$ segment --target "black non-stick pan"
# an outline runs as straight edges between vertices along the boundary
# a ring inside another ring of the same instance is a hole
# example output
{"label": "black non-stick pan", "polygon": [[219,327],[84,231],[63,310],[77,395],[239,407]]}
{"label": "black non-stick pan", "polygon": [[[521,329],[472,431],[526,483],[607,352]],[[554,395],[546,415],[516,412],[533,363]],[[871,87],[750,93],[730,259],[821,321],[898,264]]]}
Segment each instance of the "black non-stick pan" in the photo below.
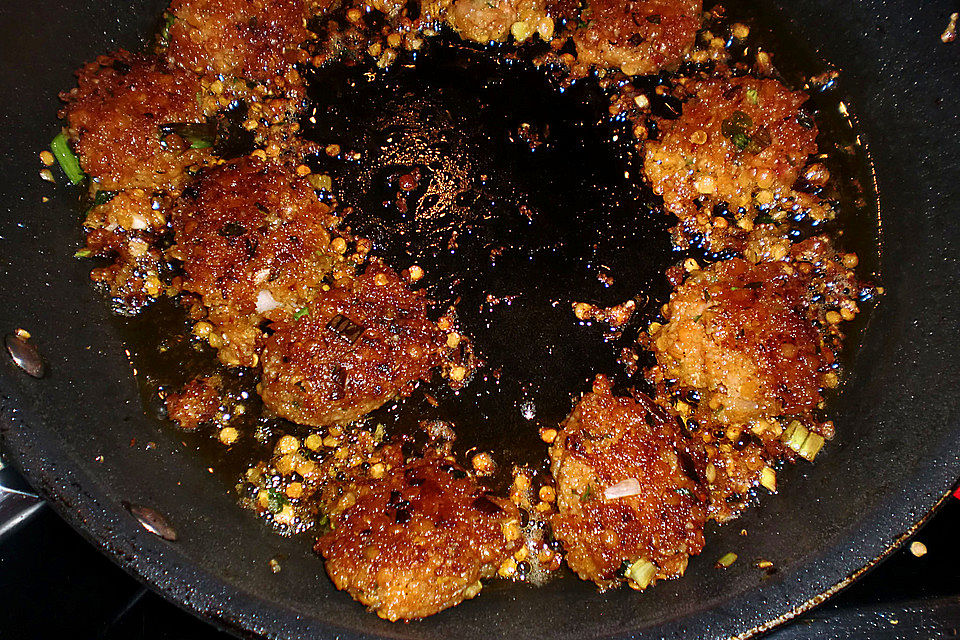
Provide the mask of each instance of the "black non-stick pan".
{"label": "black non-stick pan", "polygon": [[[746,5],[841,71],[833,101],[844,100],[868,157],[853,174],[866,197],[850,227],[849,239],[886,290],[867,321],[856,332],[843,389],[829,402],[839,433],[813,465],[801,464],[780,473],[781,495],[765,497],[734,524],[710,530],[704,554],[692,560],[685,576],[640,594],[626,589],[604,594],[574,579],[558,579],[541,588],[494,582],[479,597],[424,621],[394,625],[378,619],[331,586],[307,539],[279,537],[238,505],[232,482],[216,469],[219,454],[206,455],[159,416],[133,370],[154,329],[148,320],[118,320],[87,280],[89,265],[71,257],[79,242],[77,192],[39,180],[38,153],[57,130],[58,92],[73,85],[72,71],[81,63],[118,46],[137,48],[157,24],[162,1],[68,0],[50,5],[14,0],[0,4],[0,294],[0,331],[26,329],[48,365],[45,377],[35,380],[9,362],[0,363],[0,437],[3,450],[63,517],[124,568],[178,605],[239,635],[293,638],[722,638],[754,635],[822,601],[881,560],[936,507],[960,472],[960,374],[960,281],[956,253],[960,247],[960,106],[960,45],[939,40],[956,2],[794,0],[779,7],[763,2]],[[653,267],[670,259],[662,223],[651,217],[642,235],[615,221],[607,225],[572,193],[576,225],[548,202],[534,201],[536,211],[552,210],[537,237],[568,247],[573,236],[598,233],[619,272],[663,298]],[[575,359],[606,358],[602,330],[586,327],[581,343],[554,360],[514,358],[538,384],[515,384],[504,396],[512,404],[528,396],[543,408],[537,419],[550,420],[586,386],[590,368]],[[569,343],[558,320],[532,316],[512,320],[488,344],[499,344],[504,358],[518,349]],[[536,428],[516,418],[467,431],[487,449],[508,452],[521,430]],[[395,230],[410,221],[380,218],[367,202],[369,216],[355,221],[401,261]],[[177,535],[173,542],[148,532],[130,512],[139,506],[161,513]],[[551,282],[578,269],[560,254],[545,266],[555,270],[542,295],[573,295],[550,291]],[[523,277],[496,283],[523,309]],[[330,104],[328,126],[348,130],[353,116]],[[599,159],[585,169],[591,182],[603,181],[606,168]],[[715,568],[716,559],[732,550],[741,559],[725,570]],[[540,257],[553,253],[519,241],[517,249]],[[774,563],[775,571],[761,571],[753,565],[760,558]],[[371,189],[390,175],[367,175]],[[452,122],[462,129],[471,120],[461,113]],[[481,134],[468,149],[484,154]],[[434,95],[466,90],[437,86]],[[331,128],[311,132],[322,142]],[[510,168],[510,158],[496,157],[498,166]],[[442,277],[432,293],[443,293]]]}

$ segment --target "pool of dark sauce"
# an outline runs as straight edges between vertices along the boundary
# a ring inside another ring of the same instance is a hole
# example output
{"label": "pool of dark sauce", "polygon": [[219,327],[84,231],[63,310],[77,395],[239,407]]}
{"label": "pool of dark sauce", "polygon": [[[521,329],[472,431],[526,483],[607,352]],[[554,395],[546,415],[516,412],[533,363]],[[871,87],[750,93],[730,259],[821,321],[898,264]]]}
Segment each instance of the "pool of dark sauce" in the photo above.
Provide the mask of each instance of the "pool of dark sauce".
{"label": "pool of dark sauce", "polygon": [[[366,419],[384,425],[387,435],[418,434],[420,421],[438,419],[455,424],[456,452],[491,451],[500,469],[490,485],[503,489],[515,464],[546,471],[546,446],[539,437],[539,427],[556,427],[599,372],[612,377],[619,392],[646,388],[641,374],[630,377],[617,359],[658,313],[670,290],[663,271],[690,254],[702,261],[714,258],[696,250],[681,253],[671,247],[668,230],[674,220],[658,211],[659,200],[643,183],[629,123],[610,121],[607,98],[593,77],[564,88],[548,73],[516,58],[442,37],[429,40],[422,51],[384,71],[367,66],[333,66],[308,72],[310,104],[301,122],[304,137],[323,146],[339,145],[335,158],[323,152],[308,160],[315,172],[331,175],[344,226],[374,242],[374,253],[399,271],[416,263],[426,274],[414,287],[425,289],[438,315],[454,305],[461,331],[471,338],[483,363],[465,389],[455,393],[438,376],[405,399],[390,403]],[[174,303],[161,300],[133,318],[117,318],[140,382],[146,411],[162,421],[161,429],[176,430],[164,417],[158,390],[177,390],[194,375],[220,371],[233,398],[246,393],[247,413],[231,422],[242,434],[230,448],[218,443],[215,432],[176,433],[230,488],[248,466],[267,457],[278,433],[306,434],[308,429],[281,420],[261,418],[254,371],[219,368],[212,350],[189,337],[190,324]],[[819,231],[843,226],[842,248],[858,251],[861,277],[875,282],[879,268],[877,202],[868,158],[834,82],[808,88],[810,111],[821,130],[822,159],[834,174],[841,214]],[[750,60],[758,44],[774,54],[774,64],[791,86],[804,87],[805,79],[830,70],[794,38],[775,12],[727,2],[729,21],[742,20],[753,26],[750,43],[734,53]],[[578,321],[571,308],[574,301],[609,307],[633,298],[638,306],[629,323],[616,331],[601,323]],[[870,313],[862,313],[849,329],[846,358],[851,356]],[[638,79],[637,86],[654,86],[665,78]]]}
{"label": "pool of dark sauce", "polygon": [[[458,437],[456,449],[491,451],[505,471],[512,463],[540,467],[546,457],[538,426],[556,426],[570,410],[573,397],[588,389],[595,372],[618,373],[618,351],[632,342],[640,319],[668,294],[661,271],[671,258],[667,219],[651,210],[652,196],[638,184],[639,169],[628,136],[607,122],[607,101],[594,84],[586,82],[562,92],[545,75],[522,62],[498,60],[493,54],[449,40],[440,40],[417,60],[373,77],[362,70],[316,72],[311,84],[312,108],[307,112],[305,137],[360,153],[359,161],[317,156],[315,170],[333,176],[338,201],[354,208],[343,220],[354,232],[373,241],[374,251],[399,270],[416,263],[425,270],[422,286],[440,311],[455,306],[460,327],[485,363],[464,390],[455,393],[444,383],[425,385],[409,399],[376,412],[371,419],[385,424],[388,433],[411,433],[422,419],[439,419],[454,423]],[[611,306],[639,296],[634,323],[616,338],[606,326],[579,322],[571,309],[575,301]],[[425,399],[424,392],[436,399],[437,407]]]}

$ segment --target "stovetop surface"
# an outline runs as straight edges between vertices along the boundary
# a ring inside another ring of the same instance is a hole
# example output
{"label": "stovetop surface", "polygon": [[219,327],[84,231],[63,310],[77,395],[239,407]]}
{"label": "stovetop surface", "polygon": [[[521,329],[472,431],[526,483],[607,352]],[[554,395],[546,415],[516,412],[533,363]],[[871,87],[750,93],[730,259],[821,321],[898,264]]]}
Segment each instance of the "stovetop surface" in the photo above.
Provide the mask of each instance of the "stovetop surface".
{"label": "stovetop surface", "polygon": [[[145,588],[102,555],[45,506],[0,539],[0,638],[88,638],[100,640],[229,640],[230,636],[195,618]],[[931,639],[960,637],[960,500],[951,498],[907,544],[858,582],[828,602],[765,636],[772,640],[828,639]]]}

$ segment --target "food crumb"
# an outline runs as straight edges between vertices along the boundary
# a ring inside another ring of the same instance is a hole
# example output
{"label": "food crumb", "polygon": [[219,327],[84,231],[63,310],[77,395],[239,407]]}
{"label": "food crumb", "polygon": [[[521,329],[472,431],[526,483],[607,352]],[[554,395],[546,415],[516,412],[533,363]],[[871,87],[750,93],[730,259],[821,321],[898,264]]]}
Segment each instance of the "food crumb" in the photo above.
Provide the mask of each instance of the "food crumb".
{"label": "food crumb", "polygon": [[960,18],[960,13],[955,12],[951,14],[948,25],[940,37],[941,41],[946,44],[955,41],[957,37],[957,28],[958,18]]}
{"label": "food crumb", "polygon": [[909,549],[911,554],[918,558],[923,556],[928,552],[927,548],[923,542],[917,541],[913,541],[910,545]]}
{"label": "food crumb", "polygon": [[271,558],[269,562],[269,566],[272,572],[276,574],[280,572],[281,568],[279,561],[275,558]]}
{"label": "food crumb", "polygon": [[50,167],[54,164],[55,160],[54,155],[49,151],[45,150],[41,151],[39,155],[42,162],[45,166]]}

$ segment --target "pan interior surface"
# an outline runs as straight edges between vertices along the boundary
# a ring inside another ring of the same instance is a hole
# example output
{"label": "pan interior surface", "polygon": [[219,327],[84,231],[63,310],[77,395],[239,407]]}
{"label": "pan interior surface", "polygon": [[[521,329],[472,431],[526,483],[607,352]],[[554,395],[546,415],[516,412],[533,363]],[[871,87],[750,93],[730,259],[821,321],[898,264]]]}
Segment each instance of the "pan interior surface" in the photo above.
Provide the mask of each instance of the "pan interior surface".
{"label": "pan interior surface", "polygon": [[[0,287],[10,303],[0,313],[5,333],[22,326],[31,332],[49,364],[48,377],[32,381],[5,364],[0,379],[3,447],[68,520],[131,571],[183,606],[235,631],[278,637],[471,637],[722,637],[740,634],[791,612],[881,555],[936,503],[955,476],[960,440],[950,361],[959,353],[954,327],[957,308],[956,225],[949,224],[950,203],[958,201],[957,160],[940,152],[958,133],[956,108],[914,91],[914,81],[942,87],[960,83],[957,58],[925,56],[942,27],[937,6],[900,7],[914,16],[910,26],[891,3],[865,3],[840,15],[831,3],[810,0],[788,7],[801,39],[818,44],[823,58],[847,64],[841,88],[859,116],[858,131],[870,144],[884,209],[885,296],[848,367],[848,381],[834,404],[839,436],[813,466],[796,466],[783,474],[783,495],[766,499],[733,524],[708,533],[708,545],[681,580],[665,583],[641,596],[627,589],[602,595],[574,580],[557,580],[540,589],[493,582],[481,597],[422,622],[395,626],[376,619],[332,587],[304,540],[279,538],[239,508],[228,477],[211,477],[212,460],[195,454],[196,444],[145,412],[141,391],[125,352],[127,334],[87,283],[86,266],[69,258],[78,239],[71,191],[51,188],[36,179],[36,152],[55,130],[56,92],[71,85],[70,69],[119,43],[134,48],[133,32],[147,33],[161,5],[63,3],[56,21],[22,2],[0,8],[1,25],[22,25],[30,40],[11,32],[0,47],[2,79],[9,92],[1,98],[5,166],[14,168],[0,183],[4,198]],[[590,195],[565,184],[557,188],[578,206],[577,227],[617,241],[595,250],[585,237],[572,256],[523,243],[531,236],[543,240],[570,220],[551,216],[548,206],[526,201],[521,175],[510,171],[511,179],[490,185],[499,223],[540,226],[541,234],[526,234],[492,262],[480,223],[470,268],[498,273],[496,298],[510,297],[526,277],[529,260],[595,288],[595,296],[622,294],[590,281],[592,264],[642,265],[617,282],[631,291],[655,290],[660,261],[671,260],[662,220],[648,219],[643,238],[632,237],[628,217],[599,220]],[[477,315],[511,314],[488,338],[490,349],[526,340],[534,328],[560,326],[580,336],[581,350],[516,362],[516,373],[489,392],[510,400],[463,408],[499,424],[485,447],[504,448],[501,434],[536,431],[517,406],[536,394],[537,420],[555,420],[592,371],[613,366],[615,345],[603,343],[601,329],[545,319],[519,299]],[[631,167],[608,145],[588,178],[616,203],[640,199],[612,176]],[[179,534],[172,544],[149,535],[127,514],[122,502],[145,504],[165,514]],[[398,259],[436,260],[441,275],[447,252],[409,254],[394,230],[419,223],[429,235],[431,220],[413,218],[383,224],[381,240]],[[390,171],[372,174],[354,188],[370,197],[364,210],[389,199]],[[437,278],[431,295],[474,295],[479,309],[487,292]],[[482,130],[459,148],[488,154],[516,143],[484,146]],[[437,98],[433,115],[470,118],[442,100],[443,87],[431,87]],[[555,313],[569,316],[569,299],[545,286],[542,301],[561,297]],[[744,560],[721,572],[713,566],[717,558],[732,550]],[[388,212],[351,223],[375,233]],[[758,558],[775,562],[772,576],[751,566]],[[328,127],[349,127],[349,115],[332,115]],[[890,65],[912,62],[910,75],[891,73]],[[589,103],[570,97],[570,109],[590,109]],[[878,226],[865,207],[862,227]],[[530,219],[519,211],[520,203],[539,213]],[[510,156],[494,158],[494,164],[510,168]],[[279,557],[281,572],[271,573],[268,562]],[[874,236],[862,232],[850,242],[869,242]],[[760,7],[758,15],[779,15],[774,8]],[[524,122],[526,113],[502,111]],[[546,351],[553,340],[532,345]]]}

